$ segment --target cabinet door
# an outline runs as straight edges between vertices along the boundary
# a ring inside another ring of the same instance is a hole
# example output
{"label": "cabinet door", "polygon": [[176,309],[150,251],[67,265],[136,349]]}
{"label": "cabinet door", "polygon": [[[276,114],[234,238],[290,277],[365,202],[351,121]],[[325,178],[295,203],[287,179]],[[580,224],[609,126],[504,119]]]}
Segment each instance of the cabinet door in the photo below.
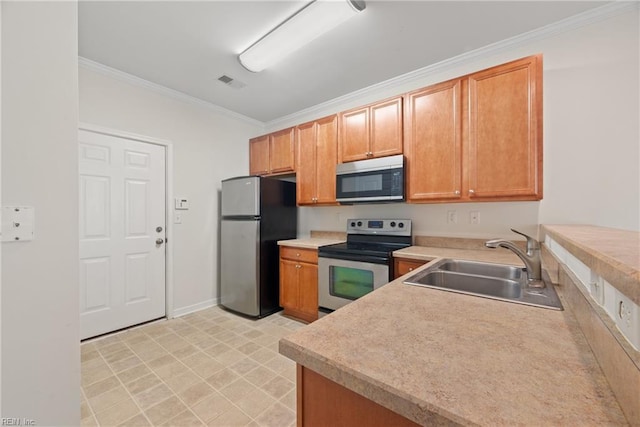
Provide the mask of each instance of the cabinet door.
{"label": "cabinet door", "polygon": [[317,319],[318,309],[318,266],[314,264],[303,263],[299,263],[300,267],[298,271],[299,297],[299,310],[309,316],[304,320],[312,321]]}
{"label": "cabinet door", "polygon": [[369,108],[363,108],[346,112],[340,114],[340,133],[339,137],[340,151],[340,161],[345,162],[366,159],[370,150],[369,143]]}
{"label": "cabinet door", "polygon": [[299,125],[296,130],[297,158],[296,183],[296,187],[297,205],[314,204],[316,196],[316,137],[317,127],[314,121],[306,124]]}
{"label": "cabinet door", "polygon": [[316,203],[321,204],[336,204],[336,175],[337,153],[337,116],[334,115],[317,121],[316,160]]}
{"label": "cabinet door", "polygon": [[408,201],[421,201],[439,199],[456,199],[461,197],[462,164],[461,80],[454,80],[431,86],[408,94],[405,98],[405,111],[406,117],[405,138],[407,197]]}
{"label": "cabinet door", "polygon": [[403,153],[402,116],[402,98],[397,98],[370,106],[370,151],[373,157],[381,157]]}
{"label": "cabinet door", "polygon": [[280,259],[280,307],[297,309],[299,296],[298,273],[297,262]]}
{"label": "cabinet door", "polygon": [[542,172],[542,59],[539,55],[526,58],[489,69],[469,76],[469,150],[468,154],[469,198],[515,198],[519,200],[538,200],[542,198],[541,176]]}
{"label": "cabinet door", "polygon": [[268,174],[270,170],[269,163],[269,135],[254,138],[249,140],[250,158],[250,175],[264,175]]}
{"label": "cabinet door", "polygon": [[270,135],[270,164],[271,168],[270,173],[275,173],[290,172],[295,170],[295,148],[294,127],[276,132]]}

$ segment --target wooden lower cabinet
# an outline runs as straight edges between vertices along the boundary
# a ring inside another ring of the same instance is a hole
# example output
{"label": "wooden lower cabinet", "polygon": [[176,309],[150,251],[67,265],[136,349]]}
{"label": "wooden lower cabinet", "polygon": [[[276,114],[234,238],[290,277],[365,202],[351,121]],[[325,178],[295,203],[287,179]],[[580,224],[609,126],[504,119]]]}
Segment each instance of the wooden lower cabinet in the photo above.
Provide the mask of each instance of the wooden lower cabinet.
{"label": "wooden lower cabinet", "polygon": [[300,319],[307,322],[312,322],[318,319],[318,279],[317,250],[280,246],[280,306],[284,308],[284,314]]}
{"label": "wooden lower cabinet", "polygon": [[297,427],[356,426],[379,427],[416,427],[418,424],[352,391],[301,365],[297,365]]}
{"label": "wooden lower cabinet", "polygon": [[394,279],[408,273],[429,262],[430,261],[402,258],[394,258]]}

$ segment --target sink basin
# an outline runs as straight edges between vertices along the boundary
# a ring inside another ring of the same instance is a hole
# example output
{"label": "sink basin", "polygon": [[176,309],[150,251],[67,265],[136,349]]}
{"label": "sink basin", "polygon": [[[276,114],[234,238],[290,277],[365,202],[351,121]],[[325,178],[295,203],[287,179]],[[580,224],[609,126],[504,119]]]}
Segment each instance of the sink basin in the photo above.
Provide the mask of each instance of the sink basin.
{"label": "sink basin", "polygon": [[468,261],[458,260],[447,260],[438,267],[439,270],[476,275],[484,276],[507,279],[517,280],[522,278],[523,268],[514,266],[498,264]]}
{"label": "sink basin", "polygon": [[465,293],[478,294],[502,298],[517,298],[521,296],[521,287],[519,282],[511,280],[500,278],[451,273],[447,271],[432,271],[420,279],[420,284],[428,285],[433,287],[446,288],[450,290]]}
{"label": "sink basin", "polygon": [[527,277],[525,268],[508,265],[447,259],[443,259],[433,263],[429,264],[427,268],[411,276],[402,283],[406,284],[425,287],[493,299],[510,302],[558,310],[564,310],[552,284],[546,279],[544,288],[532,288],[527,285]]}

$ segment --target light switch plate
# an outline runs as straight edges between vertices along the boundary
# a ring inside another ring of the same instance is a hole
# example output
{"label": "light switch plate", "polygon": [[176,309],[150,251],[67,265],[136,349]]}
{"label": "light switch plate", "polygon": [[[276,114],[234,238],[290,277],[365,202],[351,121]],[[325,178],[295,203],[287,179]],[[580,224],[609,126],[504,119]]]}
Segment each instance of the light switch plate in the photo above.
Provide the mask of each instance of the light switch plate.
{"label": "light switch plate", "polygon": [[179,198],[175,198],[175,209],[178,210],[188,210],[189,208],[189,202],[187,198],[185,197],[177,197]]}
{"label": "light switch plate", "polygon": [[34,208],[25,206],[8,206],[2,208],[2,242],[13,242],[30,241],[34,239]]}

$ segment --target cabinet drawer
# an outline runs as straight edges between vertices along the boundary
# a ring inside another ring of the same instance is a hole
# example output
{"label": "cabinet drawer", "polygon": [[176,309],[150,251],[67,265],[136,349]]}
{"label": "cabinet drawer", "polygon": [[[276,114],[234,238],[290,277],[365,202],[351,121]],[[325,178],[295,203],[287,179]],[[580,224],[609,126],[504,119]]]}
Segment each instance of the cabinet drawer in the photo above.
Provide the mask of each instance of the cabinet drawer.
{"label": "cabinet drawer", "polygon": [[318,251],[314,249],[306,249],[294,247],[282,246],[280,248],[280,254],[281,258],[286,259],[297,261],[310,263],[317,264],[318,260]]}
{"label": "cabinet drawer", "polygon": [[424,261],[420,260],[396,258],[394,264],[394,274],[395,278],[399,277],[414,270],[430,261]]}

